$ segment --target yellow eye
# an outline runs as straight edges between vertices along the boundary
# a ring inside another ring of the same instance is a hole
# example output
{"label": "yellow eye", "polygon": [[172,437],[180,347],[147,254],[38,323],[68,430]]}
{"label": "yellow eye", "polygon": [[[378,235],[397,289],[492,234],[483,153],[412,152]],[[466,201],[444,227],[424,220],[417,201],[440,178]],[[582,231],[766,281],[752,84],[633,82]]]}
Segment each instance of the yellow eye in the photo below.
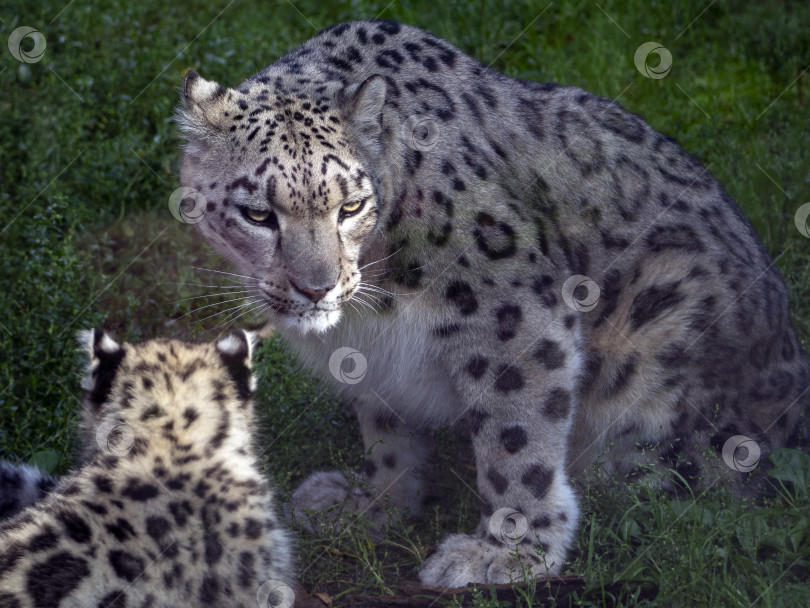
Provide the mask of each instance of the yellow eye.
{"label": "yellow eye", "polygon": [[344,204],[341,208],[342,213],[350,214],[357,211],[364,205],[365,199],[362,199],[357,201]]}
{"label": "yellow eye", "polygon": [[260,223],[267,221],[270,216],[270,210],[258,210],[246,208],[244,211],[245,215],[251,220],[255,222]]}

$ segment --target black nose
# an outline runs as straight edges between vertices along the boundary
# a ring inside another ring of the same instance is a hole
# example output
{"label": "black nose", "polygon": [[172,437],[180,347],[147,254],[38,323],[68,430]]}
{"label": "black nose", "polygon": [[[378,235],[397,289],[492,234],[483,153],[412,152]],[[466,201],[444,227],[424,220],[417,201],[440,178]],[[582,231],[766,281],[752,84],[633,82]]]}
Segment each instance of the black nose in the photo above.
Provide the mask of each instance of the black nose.
{"label": "black nose", "polygon": [[331,285],[324,288],[320,288],[316,289],[303,287],[298,286],[295,282],[290,279],[289,281],[294,289],[305,296],[314,303],[320,301],[336,285]]}

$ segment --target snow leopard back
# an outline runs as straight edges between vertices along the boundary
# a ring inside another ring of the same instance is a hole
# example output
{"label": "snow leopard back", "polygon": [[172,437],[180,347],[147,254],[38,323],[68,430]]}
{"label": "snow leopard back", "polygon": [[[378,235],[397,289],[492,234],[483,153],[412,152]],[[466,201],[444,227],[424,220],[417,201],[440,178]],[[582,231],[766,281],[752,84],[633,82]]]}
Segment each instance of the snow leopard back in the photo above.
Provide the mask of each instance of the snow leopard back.
{"label": "snow leopard back", "polygon": [[0,524],[0,605],[21,608],[84,606],[152,606],[156,608],[216,606],[252,608],[260,597],[292,596],[292,548],[290,538],[277,519],[273,491],[260,471],[252,444],[255,422],[252,401],[254,383],[251,373],[252,336],[240,331],[211,344],[192,344],[158,339],[138,345],[119,344],[98,329],[83,336],[90,357],[85,384],[86,463],[63,479],[48,495]]}

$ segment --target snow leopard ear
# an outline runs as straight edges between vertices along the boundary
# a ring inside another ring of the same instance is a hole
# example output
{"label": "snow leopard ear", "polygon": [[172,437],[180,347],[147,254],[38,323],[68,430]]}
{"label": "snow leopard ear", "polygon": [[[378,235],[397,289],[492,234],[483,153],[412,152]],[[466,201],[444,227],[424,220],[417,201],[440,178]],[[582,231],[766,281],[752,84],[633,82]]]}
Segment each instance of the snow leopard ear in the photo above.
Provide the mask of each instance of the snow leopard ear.
{"label": "snow leopard ear", "polygon": [[342,98],[347,117],[362,134],[368,137],[378,137],[381,131],[381,121],[382,109],[385,101],[387,86],[383,77],[379,75],[373,75],[362,82],[348,86],[342,92]]}
{"label": "snow leopard ear", "polygon": [[240,330],[225,337],[216,342],[216,349],[219,355],[236,385],[240,398],[247,399],[255,389],[255,378],[251,375],[253,349],[257,338],[256,333],[245,330]]}
{"label": "snow leopard ear", "polygon": [[204,80],[195,70],[189,70],[185,77],[181,97],[181,106],[175,111],[175,118],[181,132],[187,140],[208,140],[223,137],[228,126],[226,114],[234,94],[233,90],[225,88],[213,81]]}
{"label": "snow leopard ear", "polygon": [[81,386],[88,392],[88,400],[97,405],[104,403],[109,395],[115,375],[125,355],[125,350],[102,329],[97,328],[80,332],[79,339],[88,358],[85,376]]}

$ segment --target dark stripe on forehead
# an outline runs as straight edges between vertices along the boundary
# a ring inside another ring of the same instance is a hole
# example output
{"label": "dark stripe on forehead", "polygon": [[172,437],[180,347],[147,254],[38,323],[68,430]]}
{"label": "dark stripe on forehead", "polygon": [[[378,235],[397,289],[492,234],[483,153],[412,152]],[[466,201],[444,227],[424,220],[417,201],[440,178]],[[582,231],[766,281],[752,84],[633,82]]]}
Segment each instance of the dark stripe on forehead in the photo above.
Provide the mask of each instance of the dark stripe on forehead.
{"label": "dark stripe on forehead", "polygon": [[250,181],[247,176],[241,176],[232,182],[229,187],[231,189],[244,188],[251,194],[257,190],[258,186],[254,182]]}
{"label": "dark stripe on forehead", "polygon": [[366,176],[365,172],[360,168],[352,177],[355,184],[358,189],[362,188],[364,180]]}
{"label": "dark stripe on forehead", "polygon": [[334,162],[338,164],[341,168],[347,171],[350,169],[341,159],[336,156],[332,154],[328,154],[323,157],[323,161],[321,171],[325,175],[327,166],[329,162]]}
{"label": "dark stripe on forehead", "polygon": [[341,191],[342,197],[345,198],[348,196],[348,184],[346,179],[341,175],[337,175],[335,179],[339,186]]}
{"label": "dark stripe on forehead", "polygon": [[275,175],[271,175],[267,180],[266,189],[266,199],[268,203],[272,208],[276,203],[276,199],[277,179]]}
{"label": "dark stripe on forehead", "polygon": [[258,176],[262,175],[266,169],[270,161],[270,158],[265,158],[264,160],[255,171],[255,175]]}

